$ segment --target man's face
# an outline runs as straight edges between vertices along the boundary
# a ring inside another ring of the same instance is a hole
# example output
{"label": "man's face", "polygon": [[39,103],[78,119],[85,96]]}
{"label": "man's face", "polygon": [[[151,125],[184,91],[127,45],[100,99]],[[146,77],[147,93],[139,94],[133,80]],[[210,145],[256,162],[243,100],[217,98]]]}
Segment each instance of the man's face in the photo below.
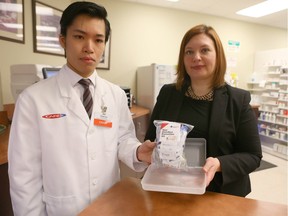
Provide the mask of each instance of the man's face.
{"label": "man's face", "polygon": [[91,75],[96,67],[100,61],[102,56],[105,49],[105,24],[104,20],[103,20],[85,15],[79,15],[67,29],[66,37],[60,35],[59,39],[61,46],[65,49],[67,61],[67,65],[74,71],[78,74],[83,77],[87,77]]}

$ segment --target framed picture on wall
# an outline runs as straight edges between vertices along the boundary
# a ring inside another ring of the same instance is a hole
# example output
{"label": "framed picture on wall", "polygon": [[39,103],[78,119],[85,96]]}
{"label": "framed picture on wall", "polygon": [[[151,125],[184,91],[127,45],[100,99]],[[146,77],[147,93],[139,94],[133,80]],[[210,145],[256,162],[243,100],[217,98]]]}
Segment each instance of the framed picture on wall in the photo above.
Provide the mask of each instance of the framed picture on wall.
{"label": "framed picture on wall", "polygon": [[48,5],[36,0],[32,0],[32,4],[33,34],[33,48],[35,53],[51,54],[52,55],[64,56],[64,50],[61,46],[58,40],[60,31],[60,25],[59,23],[62,15],[62,11],[58,9]]}
{"label": "framed picture on wall", "polygon": [[24,43],[24,10],[23,1],[25,0],[0,0],[0,39],[20,43]]}
{"label": "framed picture on wall", "polygon": [[97,69],[101,69],[108,70],[110,69],[110,59],[111,43],[111,34],[110,37],[106,44],[105,50],[103,54],[100,62],[97,67]]}

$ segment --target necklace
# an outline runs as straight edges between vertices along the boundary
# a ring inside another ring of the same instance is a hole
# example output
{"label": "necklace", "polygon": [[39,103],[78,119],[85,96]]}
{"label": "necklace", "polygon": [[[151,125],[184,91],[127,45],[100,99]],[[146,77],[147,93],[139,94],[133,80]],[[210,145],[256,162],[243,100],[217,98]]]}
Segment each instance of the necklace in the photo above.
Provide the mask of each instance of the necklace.
{"label": "necklace", "polygon": [[193,99],[198,100],[213,101],[214,90],[212,90],[206,94],[202,96],[197,96],[192,89],[191,86],[189,86],[185,94],[187,96],[192,98]]}

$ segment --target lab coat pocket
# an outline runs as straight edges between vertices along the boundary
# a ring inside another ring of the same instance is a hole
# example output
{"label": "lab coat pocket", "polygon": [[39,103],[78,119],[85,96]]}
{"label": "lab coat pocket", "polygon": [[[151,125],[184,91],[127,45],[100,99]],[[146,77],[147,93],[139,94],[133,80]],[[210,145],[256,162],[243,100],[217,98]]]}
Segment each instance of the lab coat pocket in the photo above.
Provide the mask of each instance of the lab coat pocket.
{"label": "lab coat pocket", "polygon": [[45,203],[46,209],[48,216],[71,216],[76,215],[80,212],[79,211],[77,208],[76,196],[65,196],[57,197],[49,195],[45,193],[43,193],[43,202]]}

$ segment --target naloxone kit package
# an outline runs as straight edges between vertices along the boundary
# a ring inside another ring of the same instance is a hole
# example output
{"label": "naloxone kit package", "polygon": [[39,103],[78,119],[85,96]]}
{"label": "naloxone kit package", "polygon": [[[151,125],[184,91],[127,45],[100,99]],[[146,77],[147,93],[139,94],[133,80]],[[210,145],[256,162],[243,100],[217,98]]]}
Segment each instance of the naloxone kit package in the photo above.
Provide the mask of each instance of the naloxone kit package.
{"label": "naloxone kit package", "polygon": [[183,153],[185,145],[185,141],[188,133],[193,129],[192,125],[182,123],[165,121],[161,121],[155,120],[154,124],[156,127],[156,138],[157,146],[154,150],[153,155],[152,162],[159,166],[168,166],[176,168],[186,168],[187,164]]}

